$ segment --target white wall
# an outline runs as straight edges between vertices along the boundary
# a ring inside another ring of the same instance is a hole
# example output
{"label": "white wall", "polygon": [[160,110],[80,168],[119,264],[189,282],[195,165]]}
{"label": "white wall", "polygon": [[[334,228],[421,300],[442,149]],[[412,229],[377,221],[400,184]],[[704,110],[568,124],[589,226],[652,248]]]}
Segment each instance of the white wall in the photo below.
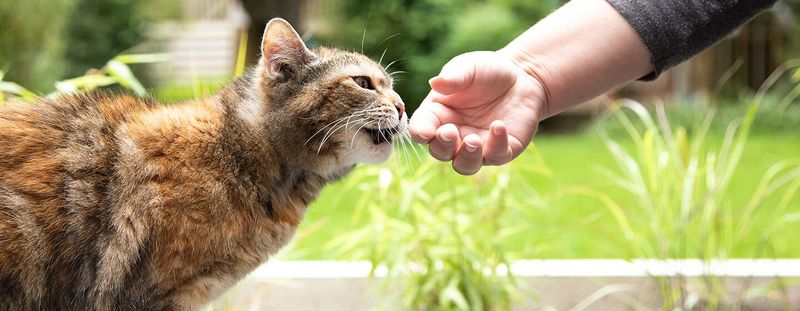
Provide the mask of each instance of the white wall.
{"label": "white wall", "polygon": [[170,56],[170,61],[158,64],[153,68],[157,77],[167,82],[179,84],[191,84],[193,79],[213,79],[232,76],[235,68],[240,37],[242,33],[246,33],[246,28],[249,21],[239,2],[234,0],[186,0],[184,4],[184,22],[165,22],[157,24],[150,32],[152,38],[161,43],[165,52]]}

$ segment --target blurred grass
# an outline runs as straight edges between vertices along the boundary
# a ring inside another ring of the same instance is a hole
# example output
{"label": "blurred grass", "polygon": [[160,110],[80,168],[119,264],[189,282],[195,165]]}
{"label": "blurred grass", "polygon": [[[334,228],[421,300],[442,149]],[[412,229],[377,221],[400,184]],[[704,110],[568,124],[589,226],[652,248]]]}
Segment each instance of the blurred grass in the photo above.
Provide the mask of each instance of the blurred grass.
{"label": "blurred grass", "polygon": [[[518,257],[554,259],[563,258],[629,258],[639,253],[625,240],[618,225],[603,204],[593,197],[576,195],[563,190],[579,187],[586,187],[604,193],[613,198],[630,214],[637,215],[637,203],[598,172],[598,167],[613,168],[614,161],[599,135],[592,130],[581,134],[564,136],[540,136],[535,139],[535,146],[514,162],[514,166],[536,164],[540,155],[550,174],[522,173],[523,170],[513,170],[513,174],[522,174],[545,200],[544,204],[533,204],[523,207],[518,219],[524,230],[505,241],[507,249]],[[356,191],[343,191],[343,182],[326,187],[319,199],[312,204],[287,257],[294,259],[330,259],[331,250],[322,248],[330,239],[366,225],[365,220],[353,221],[355,203],[360,194]],[[789,158],[800,159],[800,133],[773,135],[755,134],[750,137],[743,156],[742,164],[733,177],[728,201],[743,205],[751,196],[761,177],[769,167],[782,160]],[[774,235],[764,257],[800,258],[800,248],[796,247],[796,237],[800,235],[800,226],[787,226]],[[762,233],[773,221],[766,212],[755,217],[752,235],[735,245],[731,257],[751,258],[762,237]],[[471,178],[450,173],[437,175],[442,188],[464,183],[464,179]],[[787,213],[800,213],[800,197],[794,197]],[[386,166],[407,165],[397,155]],[[712,136],[708,140],[712,145],[721,143],[722,137]],[[449,171],[449,164],[438,164],[435,169]],[[398,202],[384,202],[387,209],[393,208]],[[621,141],[624,148],[632,148],[632,142]],[[764,206],[769,206],[778,199],[773,198]],[[489,172],[498,168],[485,168]]]}
{"label": "blurred grass", "polygon": [[[779,92],[771,92],[758,107],[757,118],[751,127],[751,133],[758,135],[789,134],[797,133],[798,126],[800,126],[800,106],[795,98],[776,96]],[[683,127],[690,134],[697,132],[701,126],[703,120],[712,110],[711,104],[703,101],[679,101],[664,106],[666,114],[672,127]],[[709,131],[722,136],[731,122],[742,117],[747,109],[747,105],[743,103],[753,95],[747,95],[735,100],[727,99],[721,99],[715,104],[716,108],[713,121],[710,125]],[[614,137],[627,137],[627,134],[619,120],[612,118],[602,123],[603,129]],[[634,112],[624,110],[620,112],[631,118],[635,118]],[[642,124],[635,123],[638,129],[642,130]]]}

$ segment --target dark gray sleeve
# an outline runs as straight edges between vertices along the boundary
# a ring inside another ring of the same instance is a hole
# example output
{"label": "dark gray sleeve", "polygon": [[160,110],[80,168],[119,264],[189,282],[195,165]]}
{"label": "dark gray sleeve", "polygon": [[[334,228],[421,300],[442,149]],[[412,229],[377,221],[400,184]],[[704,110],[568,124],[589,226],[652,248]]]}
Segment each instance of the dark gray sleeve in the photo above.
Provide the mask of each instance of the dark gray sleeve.
{"label": "dark gray sleeve", "polygon": [[652,80],[664,70],[681,62],[708,47],[763,10],[772,6],[777,0],[607,0],[632,26],[639,35],[651,53],[654,71],[641,79],[646,80]]}

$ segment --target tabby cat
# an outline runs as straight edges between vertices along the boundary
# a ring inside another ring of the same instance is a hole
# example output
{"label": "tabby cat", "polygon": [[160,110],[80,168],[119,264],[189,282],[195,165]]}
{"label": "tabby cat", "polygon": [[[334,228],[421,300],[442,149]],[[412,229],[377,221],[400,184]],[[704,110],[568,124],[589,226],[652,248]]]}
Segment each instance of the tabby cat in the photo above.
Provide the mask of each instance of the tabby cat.
{"label": "tabby cat", "polygon": [[0,310],[121,310],[198,309],[264,262],[290,240],[308,206],[325,184],[342,178],[359,163],[381,163],[392,153],[392,140],[405,135],[407,119],[401,98],[392,90],[392,79],[380,65],[357,53],[322,47],[309,50],[293,28],[285,20],[273,19],[266,27],[259,64],[248,73],[207,99],[164,105],[149,99],[102,93],[43,98],[34,104],[8,104],[0,107]]}

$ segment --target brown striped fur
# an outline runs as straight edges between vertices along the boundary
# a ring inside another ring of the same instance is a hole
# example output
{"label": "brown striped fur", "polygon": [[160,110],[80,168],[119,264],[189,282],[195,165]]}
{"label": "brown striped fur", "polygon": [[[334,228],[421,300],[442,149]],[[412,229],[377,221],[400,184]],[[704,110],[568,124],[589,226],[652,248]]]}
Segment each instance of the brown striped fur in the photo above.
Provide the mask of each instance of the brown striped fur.
{"label": "brown striped fur", "polygon": [[[308,51],[289,24],[281,20],[273,20],[266,29],[261,64],[208,99],[169,105],[130,96],[100,93],[44,98],[32,105],[16,104],[0,105],[0,310],[125,310],[195,309],[214,298],[260,264],[290,240],[305,211],[326,183],[342,178],[358,163],[383,162],[391,151],[391,144],[374,142],[362,128],[394,128],[404,132],[406,119],[399,96],[391,89],[391,79],[379,65],[359,54],[324,48]],[[353,76],[368,76],[375,90],[361,89]]]}

